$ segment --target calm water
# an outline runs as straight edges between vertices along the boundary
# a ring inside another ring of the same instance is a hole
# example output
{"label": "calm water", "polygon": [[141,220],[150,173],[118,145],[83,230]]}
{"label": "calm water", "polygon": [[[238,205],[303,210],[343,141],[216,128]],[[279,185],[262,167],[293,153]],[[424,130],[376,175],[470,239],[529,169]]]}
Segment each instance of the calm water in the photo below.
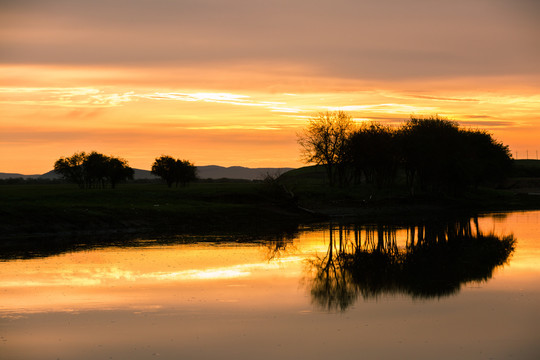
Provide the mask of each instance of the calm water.
{"label": "calm water", "polygon": [[0,261],[0,359],[299,359],[381,359],[404,358],[539,359],[540,352],[540,212],[520,212],[433,224],[414,224],[408,227],[323,225],[313,229],[302,229],[292,237],[252,243],[179,241],[166,244],[143,242],[135,247],[109,247],[31,259]]}

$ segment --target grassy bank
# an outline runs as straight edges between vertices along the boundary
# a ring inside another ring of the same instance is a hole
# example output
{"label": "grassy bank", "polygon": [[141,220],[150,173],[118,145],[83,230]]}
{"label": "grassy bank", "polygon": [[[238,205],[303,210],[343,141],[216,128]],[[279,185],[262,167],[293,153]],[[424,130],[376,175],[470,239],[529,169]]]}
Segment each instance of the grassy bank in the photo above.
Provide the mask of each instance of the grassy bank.
{"label": "grassy bank", "polygon": [[392,187],[380,188],[370,184],[346,187],[329,187],[326,183],[324,170],[319,167],[307,167],[289,172],[276,179],[263,182],[201,182],[178,188],[169,188],[161,184],[122,184],[116,189],[81,189],[71,184],[32,184],[0,186],[0,239],[15,239],[23,237],[66,236],[85,234],[127,234],[154,233],[165,234],[198,233],[202,234],[230,232],[245,233],[263,233],[289,231],[296,228],[298,224],[330,218],[348,218],[362,221],[387,220],[391,217],[432,216],[450,212],[458,213],[531,209],[540,209],[540,179],[530,172],[531,164],[518,174],[527,176],[509,178],[504,189],[481,188],[455,197],[418,193],[412,198],[404,185],[396,184]]}
{"label": "grassy bank", "polygon": [[515,172],[517,176],[513,176],[497,187],[481,187],[451,195],[435,194],[417,191],[413,197],[405,183],[404,178],[391,186],[381,187],[363,182],[359,185],[343,187],[335,186],[328,186],[324,169],[318,166],[306,167],[288,172],[279,179],[289,192],[295,195],[297,205],[317,213],[325,214],[330,216],[369,219],[392,216],[417,216],[436,215],[449,212],[458,213],[468,212],[473,213],[493,211],[540,209],[540,177],[535,176],[534,169],[540,162],[524,162],[518,161]]}
{"label": "grassy bank", "polygon": [[39,235],[84,233],[129,232],[206,232],[244,229],[248,232],[276,227],[285,226],[305,220],[306,215],[294,208],[285,200],[277,197],[262,184],[252,183],[201,183],[182,188],[169,188],[160,184],[124,184],[115,189],[80,189],[74,185],[64,184],[40,185],[6,185],[0,187],[0,237],[7,238],[24,235]]}

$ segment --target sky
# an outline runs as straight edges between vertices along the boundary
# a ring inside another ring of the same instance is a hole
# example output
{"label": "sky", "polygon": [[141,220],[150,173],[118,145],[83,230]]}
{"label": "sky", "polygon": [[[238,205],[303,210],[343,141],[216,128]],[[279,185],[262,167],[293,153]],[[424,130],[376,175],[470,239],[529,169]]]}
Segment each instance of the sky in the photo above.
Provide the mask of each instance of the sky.
{"label": "sky", "polygon": [[0,0],[0,171],[33,174],[48,172],[58,158],[80,151],[94,151],[125,158],[133,168],[149,169],[155,157],[166,155],[189,160],[198,165],[265,167],[302,167],[297,137],[309,118],[322,111],[345,110],[359,123],[369,120],[396,126],[414,115],[443,115],[465,127],[487,129],[498,140],[510,146],[514,158],[535,158],[540,150],[540,2],[533,0],[282,0],[80,0]]}

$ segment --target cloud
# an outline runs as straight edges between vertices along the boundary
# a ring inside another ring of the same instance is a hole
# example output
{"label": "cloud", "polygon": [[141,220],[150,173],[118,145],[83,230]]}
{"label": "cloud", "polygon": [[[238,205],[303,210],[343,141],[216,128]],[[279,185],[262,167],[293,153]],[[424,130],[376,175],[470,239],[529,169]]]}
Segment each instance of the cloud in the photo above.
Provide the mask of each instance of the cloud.
{"label": "cloud", "polygon": [[480,101],[478,99],[470,98],[449,97],[439,97],[435,96],[419,95],[409,95],[410,98],[415,99],[422,99],[438,101],[460,102],[476,102]]}
{"label": "cloud", "polygon": [[387,79],[452,76],[519,74],[539,74],[540,51],[537,44],[539,26],[528,20],[526,2],[503,0],[499,1],[481,0],[472,2],[467,0],[441,1],[412,0],[408,1],[388,0],[357,1],[347,0],[319,1],[267,1],[237,0],[175,1],[119,0],[114,2],[102,0],[91,1],[22,1],[17,5],[2,2],[1,29],[2,35],[0,60],[4,63],[122,66],[138,65],[219,68],[224,71],[239,64],[271,69],[276,64],[293,64],[311,69],[313,75],[343,78]]}
{"label": "cloud", "polygon": [[[0,88],[1,99],[0,104],[15,106],[48,106],[82,108],[102,108],[122,106],[129,102],[138,101],[142,99],[154,102],[168,101],[213,103],[245,107],[257,107],[272,112],[287,114],[295,114],[304,111],[298,107],[287,106],[286,102],[254,99],[250,96],[241,94],[197,92],[193,93],[173,92],[137,93],[133,91],[120,93],[106,91],[93,88],[6,88]],[[69,116],[81,117],[80,112],[70,112]],[[276,128],[265,126],[257,128],[271,129]],[[233,125],[221,125],[220,128],[226,128]],[[87,110],[85,117],[90,113]]]}
{"label": "cloud", "polygon": [[384,113],[385,114],[399,114],[422,113],[432,113],[437,109],[433,107],[422,106],[418,106],[406,104],[392,103],[384,103],[382,104],[359,105],[355,105],[332,107],[327,107],[328,110],[333,111],[360,112]]}
{"label": "cloud", "polygon": [[460,120],[459,122],[461,125],[475,127],[483,129],[488,128],[496,129],[497,128],[508,127],[508,128],[517,126],[516,125],[516,123],[512,121],[504,120],[482,120],[478,121],[472,120]]}
{"label": "cloud", "polygon": [[0,104],[21,105],[57,106],[66,107],[107,107],[118,106],[123,103],[132,101],[133,96],[133,92],[123,93],[106,93],[101,90],[93,88],[46,88],[48,87],[39,88],[19,87],[21,88],[6,87],[0,89],[0,93],[2,97]]}

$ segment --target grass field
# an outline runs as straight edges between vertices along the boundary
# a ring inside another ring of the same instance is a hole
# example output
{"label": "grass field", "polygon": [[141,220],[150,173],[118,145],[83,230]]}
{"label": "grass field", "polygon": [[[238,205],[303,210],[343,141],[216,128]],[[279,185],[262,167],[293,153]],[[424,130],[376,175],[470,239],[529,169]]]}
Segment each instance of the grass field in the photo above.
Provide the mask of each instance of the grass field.
{"label": "grass field", "polygon": [[[164,184],[140,183],[121,184],[115,189],[82,189],[70,184],[32,184],[0,185],[0,239],[10,239],[28,236],[52,236],[80,234],[156,232],[161,233],[205,233],[230,231],[239,233],[279,231],[307,222],[319,220],[326,216],[342,217],[347,216],[364,221],[371,218],[435,214],[439,211],[484,211],[540,208],[540,196],[530,194],[536,191],[534,187],[539,178],[531,177],[510,179],[508,189],[480,189],[454,198],[420,194],[411,197],[403,184],[380,189],[373,185],[363,183],[359,186],[343,187],[327,185],[324,170],[319,167],[306,167],[285,173],[278,178],[262,182],[205,182],[193,183],[186,187],[168,188]],[[530,159],[531,164],[518,161],[521,173],[533,174],[539,162]]]}
{"label": "grass field", "polygon": [[374,215],[381,214],[412,212],[428,212],[436,208],[479,211],[485,210],[524,209],[540,207],[540,197],[526,195],[531,192],[540,192],[540,175],[534,176],[534,169],[540,169],[540,161],[532,160],[517,160],[515,164],[514,175],[533,174],[529,177],[511,177],[498,189],[487,187],[470,190],[453,196],[424,193],[417,191],[414,197],[410,197],[409,190],[405,185],[405,177],[398,178],[392,186],[379,188],[375,185],[363,183],[356,186],[341,187],[337,186],[329,187],[324,168],[315,166],[306,167],[291,171],[281,176],[279,180],[288,189],[295,194],[299,205],[325,213],[332,214]]}
{"label": "grass field", "polygon": [[263,184],[251,183],[196,183],[186,187],[170,188],[160,184],[123,184],[114,189],[79,189],[76,185],[64,184],[32,185],[0,185],[0,236],[8,237],[19,234],[44,234],[88,231],[93,232],[117,230],[126,231],[206,231],[241,227],[247,230],[260,228],[264,228],[266,224],[294,221],[303,216],[297,212],[290,210],[285,202],[266,190]]}

